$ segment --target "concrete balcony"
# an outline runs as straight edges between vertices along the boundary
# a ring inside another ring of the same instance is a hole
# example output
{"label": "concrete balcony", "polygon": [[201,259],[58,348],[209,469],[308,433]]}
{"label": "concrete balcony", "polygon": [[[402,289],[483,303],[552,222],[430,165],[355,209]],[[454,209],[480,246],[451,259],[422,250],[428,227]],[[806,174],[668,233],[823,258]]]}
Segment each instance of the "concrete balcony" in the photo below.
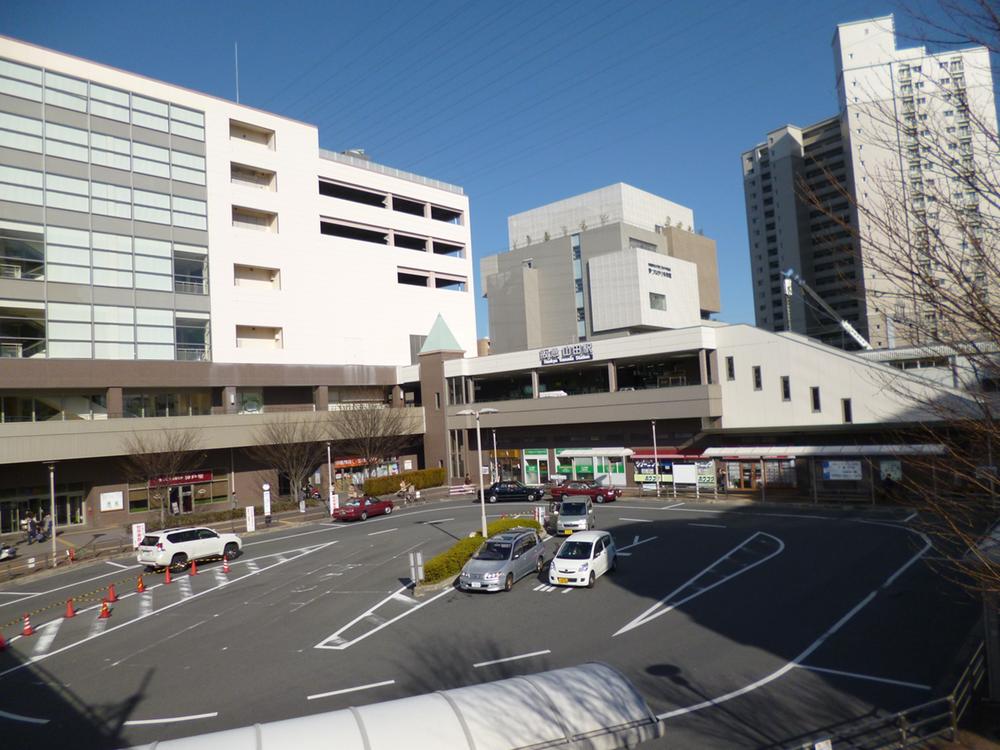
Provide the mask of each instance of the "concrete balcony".
{"label": "concrete balcony", "polygon": [[[228,414],[182,417],[125,418],[94,421],[82,420],[0,424],[0,465],[33,462],[124,456],[126,441],[135,434],[151,435],[167,431],[194,430],[199,434],[201,450],[249,446],[255,444],[255,434],[267,423],[290,418],[300,421],[321,424],[335,419],[335,413],[306,411],[302,412],[274,412],[247,414]],[[423,434],[425,428],[423,408],[405,408],[412,420],[414,434]]]}
{"label": "concrete balcony", "polygon": [[722,415],[722,397],[720,384],[682,386],[637,390],[491,402],[478,402],[474,404],[450,406],[448,410],[448,429],[459,429],[475,425],[471,417],[455,416],[456,412],[466,409],[496,408],[498,413],[488,415],[488,427],[501,427],[639,421],[717,417]]}

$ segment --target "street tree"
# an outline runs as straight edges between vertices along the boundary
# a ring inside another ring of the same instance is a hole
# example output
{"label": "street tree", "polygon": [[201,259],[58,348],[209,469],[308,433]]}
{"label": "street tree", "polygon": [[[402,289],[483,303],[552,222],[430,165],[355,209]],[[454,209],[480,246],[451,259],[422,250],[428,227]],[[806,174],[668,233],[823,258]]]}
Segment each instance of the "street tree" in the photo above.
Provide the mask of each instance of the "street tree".
{"label": "street tree", "polygon": [[382,402],[356,402],[342,404],[337,411],[331,412],[330,437],[338,442],[338,451],[361,461],[367,474],[375,467],[400,454],[413,443],[414,435],[420,432],[422,426],[419,419],[406,408],[391,408]]}
{"label": "street tree", "polygon": [[197,430],[183,430],[165,430],[146,432],[134,432],[123,440],[124,454],[122,461],[129,480],[146,483],[148,488],[150,509],[159,507],[161,528],[165,523],[169,486],[160,482],[201,468],[205,456]]}
{"label": "street tree", "polygon": [[292,413],[269,420],[254,432],[254,444],[245,449],[249,456],[259,463],[284,475],[289,480],[293,501],[300,502],[301,491],[308,478],[321,463],[325,454],[326,429],[324,422],[311,415],[296,415]]}

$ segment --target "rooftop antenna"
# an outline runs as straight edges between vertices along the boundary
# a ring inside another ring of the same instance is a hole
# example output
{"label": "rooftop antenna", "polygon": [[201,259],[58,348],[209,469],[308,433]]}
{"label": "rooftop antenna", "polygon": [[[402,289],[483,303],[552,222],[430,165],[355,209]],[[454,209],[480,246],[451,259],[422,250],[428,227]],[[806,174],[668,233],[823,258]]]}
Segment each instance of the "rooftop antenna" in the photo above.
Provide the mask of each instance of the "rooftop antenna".
{"label": "rooftop antenna", "polygon": [[238,49],[238,42],[234,42],[235,75],[236,89],[236,102],[238,105],[240,101],[239,84],[239,72]]}

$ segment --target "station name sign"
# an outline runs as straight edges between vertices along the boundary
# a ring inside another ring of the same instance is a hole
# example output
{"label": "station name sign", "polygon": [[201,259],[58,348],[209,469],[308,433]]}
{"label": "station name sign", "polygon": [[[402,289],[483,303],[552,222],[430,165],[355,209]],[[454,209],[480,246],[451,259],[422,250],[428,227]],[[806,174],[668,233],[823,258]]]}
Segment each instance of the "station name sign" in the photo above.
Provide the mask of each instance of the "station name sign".
{"label": "station name sign", "polygon": [[539,351],[540,365],[548,365],[593,360],[593,351],[591,342],[578,344],[547,348]]}
{"label": "station name sign", "polygon": [[647,266],[649,275],[668,278],[672,278],[672,272],[669,267],[653,263],[648,263]]}

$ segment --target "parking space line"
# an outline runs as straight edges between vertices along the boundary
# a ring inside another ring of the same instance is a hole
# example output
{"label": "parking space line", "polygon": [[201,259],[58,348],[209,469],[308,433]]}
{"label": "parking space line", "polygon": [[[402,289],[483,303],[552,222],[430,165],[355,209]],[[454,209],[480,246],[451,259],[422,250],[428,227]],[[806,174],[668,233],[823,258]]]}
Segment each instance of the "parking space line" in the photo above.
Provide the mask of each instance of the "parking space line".
{"label": "parking space line", "polygon": [[571,588],[566,588],[562,590],[561,593],[566,594],[571,592],[574,590]]}
{"label": "parking space line", "polygon": [[657,539],[658,538],[654,536],[643,540],[639,541],[637,536],[632,544],[628,545],[618,548],[617,552],[621,552],[635,547]]}
{"label": "parking space line", "polygon": [[340,526],[330,526],[319,529],[275,538],[262,539],[250,542],[247,542],[242,545],[243,548],[260,544],[268,543],[290,539],[294,539],[303,536],[319,533],[333,531],[344,528]]}
{"label": "parking space line", "polygon": [[396,600],[401,601],[409,605],[415,605],[417,602],[412,597],[406,596],[399,592],[397,592],[392,595],[392,599]]}
{"label": "parking space line", "polygon": [[209,718],[213,718],[218,716],[218,712],[212,712],[201,714],[157,719],[135,720],[128,720],[122,723],[129,726],[149,725],[170,723],[188,721]]}
{"label": "parking space line", "polygon": [[307,700],[311,700],[338,695],[370,689],[395,684],[395,680],[387,680],[380,682],[367,684],[355,687],[321,693],[307,696]]}
{"label": "parking space line", "polygon": [[38,596],[46,592],[30,592],[16,591],[6,592],[0,591],[0,596]]}
{"label": "parking space line", "polygon": [[670,505],[664,506],[659,509],[664,510],[674,509],[682,506],[686,503],[682,502],[679,502],[681,503],[677,503]]}
{"label": "parking space line", "polygon": [[367,536],[373,536],[396,531],[399,528],[390,528],[392,529],[387,529],[379,531],[368,533]]}
{"label": "parking space line", "polygon": [[907,523],[917,516],[917,512],[913,512],[902,520],[902,523]]}
{"label": "parking space line", "polygon": [[894,685],[928,691],[932,689],[932,686],[915,683],[873,676],[807,665],[799,664],[798,667],[810,671],[830,674],[858,679]]}
{"label": "parking space line", "polygon": [[646,519],[630,518],[621,517],[617,520],[632,522],[649,523],[654,522],[650,519]]}
{"label": "parking space line", "polygon": [[473,668],[479,668],[491,665],[535,657],[538,656],[550,654],[550,650],[546,649],[520,655],[472,664]]}
{"label": "parking space line", "polygon": [[432,603],[445,595],[453,593],[453,589],[449,588],[442,591],[429,599],[414,606],[410,609],[378,625],[366,632],[349,641],[341,638],[340,634],[359,622],[372,616],[376,610],[407,587],[403,587],[379,602],[315,646],[315,648],[338,650],[343,650],[361,641],[402,618]]}
{"label": "parking space line", "polygon": [[38,724],[43,725],[49,723],[50,719],[42,719],[15,714],[0,710],[0,718],[27,723]]}

